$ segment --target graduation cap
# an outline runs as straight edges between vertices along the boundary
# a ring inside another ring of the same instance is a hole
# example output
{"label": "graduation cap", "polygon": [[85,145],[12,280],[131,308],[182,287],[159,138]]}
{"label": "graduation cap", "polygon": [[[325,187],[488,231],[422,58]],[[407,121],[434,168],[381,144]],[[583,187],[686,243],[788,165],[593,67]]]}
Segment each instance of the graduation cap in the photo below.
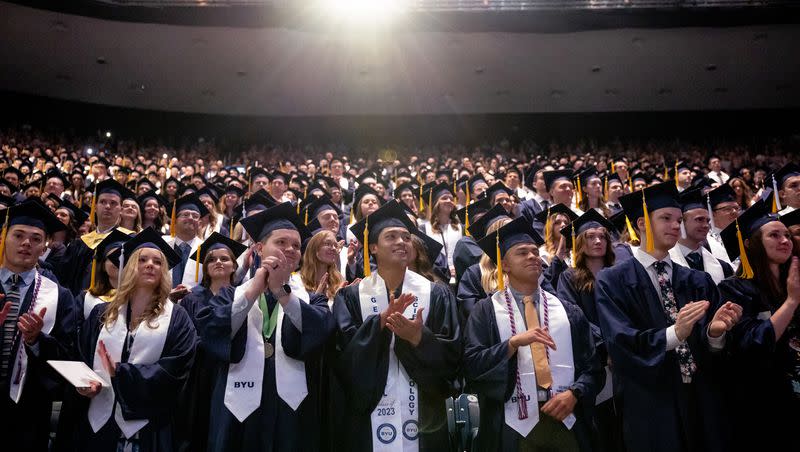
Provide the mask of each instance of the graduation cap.
{"label": "graduation cap", "polygon": [[217,232],[213,232],[207,239],[198,246],[196,250],[190,254],[189,259],[195,260],[195,282],[198,282],[199,276],[199,268],[202,262],[204,262],[208,253],[216,249],[228,248],[231,251],[235,259],[247,250],[248,247],[229,238]]}
{"label": "graduation cap", "polygon": [[407,182],[395,188],[393,195],[394,195],[394,198],[399,199],[404,191],[411,191],[412,195],[416,195],[420,185],[413,181],[411,182]]}
{"label": "graduation cap", "polygon": [[712,228],[715,228],[713,212],[718,205],[727,202],[736,202],[736,196],[735,192],[731,186],[727,184],[723,184],[705,194],[706,205],[711,221]]}
{"label": "graduation cap", "polygon": [[417,237],[423,242],[428,259],[431,264],[435,262],[437,257],[441,252],[443,248],[443,244],[438,242],[417,228],[411,228],[410,231],[413,235]]}
{"label": "graduation cap", "polygon": [[502,181],[498,181],[484,191],[483,195],[491,201],[489,202],[494,202],[494,197],[498,194],[503,192],[508,194],[510,196],[515,192],[507,187]]}
{"label": "graduation cap", "polygon": [[319,198],[324,196],[329,197],[331,196],[327,189],[318,183],[314,182],[306,187],[306,198]]}
{"label": "graduation cap", "polygon": [[694,187],[684,191],[679,194],[679,203],[680,203],[682,212],[686,212],[690,210],[699,209],[707,209],[707,204],[702,193],[702,189],[698,187]]}
{"label": "graduation cap", "polygon": [[709,189],[713,188],[715,181],[707,176],[705,175],[698,175],[693,178],[691,183],[691,187],[696,187],[701,189],[701,190],[705,189]]}
{"label": "graduation cap", "polygon": [[484,197],[474,202],[468,204],[464,207],[455,211],[461,223],[465,225],[465,231],[467,236],[471,236],[470,225],[478,219],[480,215],[484,214],[489,211],[492,206],[489,198]]}
{"label": "graduation cap", "polygon": [[198,197],[205,195],[210,197],[213,201],[215,205],[219,200],[219,196],[215,189],[208,185],[207,186],[200,190],[195,193]]}
{"label": "graduation cap", "polygon": [[356,182],[358,182],[359,186],[364,185],[364,180],[368,178],[371,178],[376,180],[377,181],[379,179],[377,174],[372,171],[368,170],[363,173],[356,178]]}
{"label": "graduation cap", "polygon": [[64,200],[56,198],[59,202],[59,207],[57,208],[62,208],[68,210],[77,225],[81,225],[88,219],[89,215],[83,210],[75,205],[71,202],[67,200]]}
{"label": "graduation cap", "polygon": [[2,266],[5,247],[6,236],[9,228],[16,225],[24,225],[38,228],[44,231],[46,235],[52,235],[53,233],[65,230],[66,226],[45,206],[40,202],[32,200],[26,200],[23,203],[9,206],[3,211],[4,215],[2,230],[0,233],[0,264]]}
{"label": "graduation cap", "polygon": [[106,167],[107,168],[111,166],[111,164],[106,158],[102,156],[99,156],[90,164],[95,165],[102,165]]}
{"label": "graduation cap", "polygon": [[166,207],[166,200],[162,197],[152,190],[150,190],[137,197],[137,201],[143,211],[146,201],[150,199],[154,199],[161,207]]}
{"label": "graduation cap", "polygon": [[318,215],[328,210],[334,210],[338,217],[342,215],[342,211],[331,201],[329,197],[323,196],[306,205],[303,210],[304,220],[304,224],[308,224],[311,219],[316,219]]}
{"label": "graduation cap", "polygon": [[66,176],[60,171],[55,169],[52,169],[46,173],[45,172],[44,178],[45,184],[49,179],[56,178],[61,180],[64,186],[67,187],[69,186],[69,182]]}
{"label": "graduation cap", "polygon": [[482,173],[478,173],[470,177],[467,181],[468,189],[464,191],[469,192],[474,192],[475,188],[480,184],[485,184],[488,188],[488,184],[486,181]]}
{"label": "graduation cap", "polygon": [[598,173],[596,167],[590,166],[581,171],[574,175],[575,181],[577,201],[578,204],[581,204],[583,200],[583,187],[586,187],[589,181],[594,178],[600,178]]}
{"label": "graduation cap", "polygon": [[4,209],[12,205],[16,202],[14,198],[8,196],[2,195],[0,195],[0,205],[2,205]]}
{"label": "graduation cap", "polygon": [[767,203],[760,199],[749,208],[737,217],[737,219],[720,232],[720,236],[722,240],[729,258],[733,260],[739,256],[742,270],[742,277],[748,279],[752,278],[754,274],[748,258],[744,244],[744,241],[750,238],[760,228],[766,224],[773,221],[781,221],[780,217],[776,214],[771,212],[771,208]]}
{"label": "graduation cap", "polygon": [[224,193],[226,194],[230,194],[231,193],[235,194],[239,197],[243,197],[245,193],[244,190],[239,187],[235,185],[230,185],[230,184],[225,187]]}
{"label": "graduation cap", "polygon": [[[109,255],[121,248],[123,244],[132,237],[122,232],[115,227],[102,241],[95,246],[92,262],[90,278],[90,289],[95,287],[96,277],[96,269],[102,260],[109,258]],[[119,253],[115,255],[116,259],[109,259],[113,265],[118,266],[119,264]]]}
{"label": "graduation cap", "polygon": [[352,223],[354,212],[359,206],[361,201],[364,196],[371,195],[375,196],[378,200],[378,204],[383,204],[384,201],[380,195],[373,189],[369,185],[365,184],[361,184],[356,190],[354,196],[353,205],[350,211],[351,215],[350,222]]}
{"label": "graduation cap", "polygon": [[787,228],[796,225],[800,224],[800,209],[796,209],[788,213],[780,216],[780,221],[784,223]]}
{"label": "graduation cap", "polygon": [[147,177],[143,177],[136,181],[135,186],[135,192],[138,193],[139,188],[140,188],[145,185],[150,186],[149,190],[155,190],[155,186]]}
{"label": "graduation cap", "polygon": [[568,169],[557,170],[547,171],[542,174],[544,179],[546,190],[549,192],[556,181],[561,180],[567,180],[571,181],[573,176],[573,171]]}
{"label": "graduation cap", "polygon": [[435,185],[423,193],[423,197],[426,201],[430,209],[438,200],[438,199],[445,195],[449,194],[452,196],[456,196],[452,189],[452,186],[447,182],[443,182]]}
{"label": "graduation cap", "polygon": [[18,181],[22,182],[25,178],[25,174],[17,168],[13,166],[8,166],[3,172],[3,176],[7,175],[8,173],[12,173],[17,175],[18,179]]}
{"label": "graduation cap", "polygon": [[0,179],[0,186],[6,186],[12,194],[18,191],[18,187],[16,185],[5,179]]}
{"label": "graduation cap", "polygon": [[565,240],[565,244],[567,248],[571,248],[572,260],[573,265],[575,265],[576,259],[576,237],[587,230],[590,229],[603,227],[610,233],[614,232],[616,229],[613,223],[612,223],[604,217],[595,209],[589,209],[588,211],[561,229],[560,233]]}
{"label": "graduation cap", "polygon": [[633,181],[639,180],[644,181],[645,185],[649,185],[651,183],[652,179],[652,178],[642,171],[639,171],[630,176],[631,181],[631,185]]}
{"label": "graduation cap", "polygon": [[650,213],[663,208],[681,208],[678,198],[678,194],[677,187],[672,183],[663,183],[647,187],[640,191],[625,195],[620,198],[620,203],[629,220],[634,222],[644,216],[645,224],[646,251],[651,252],[654,248]]}
{"label": "graduation cap", "polygon": [[166,189],[166,186],[170,184],[170,183],[174,183],[175,184],[178,191],[182,190],[184,184],[174,177],[170,177],[165,180],[165,181],[163,185],[163,189]]}
{"label": "graduation cap", "polygon": [[315,176],[315,180],[319,182],[319,181],[324,182],[328,189],[329,191],[332,187],[336,187],[341,189],[337,181],[336,181],[332,178],[324,175],[318,174]]}
{"label": "graduation cap", "polygon": [[369,242],[377,242],[381,231],[388,227],[401,227],[406,229],[411,232],[418,228],[408,217],[404,210],[396,200],[392,199],[386,203],[374,212],[351,226],[350,230],[361,243],[363,247],[364,259],[364,276],[370,276],[371,272],[369,260]]}
{"label": "graduation cap", "polygon": [[197,212],[201,218],[209,214],[209,212],[203,203],[201,202],[197,193],[190,193],[179,198],[173,201],[170,223],[170,235],[175,238],[176,232],[175,230],[177,221],[177,216],[179,212],[186,210]]}
{"label": "graduation cap", "polygon": [[617,233],[620,234],[624,231],[627,230],[631,239],[638,241],[638,236],[631,223],[629,219],[623,210],[621,210],[610,217],[609,220],[614,226]]}
{"label": "graduation cap", "polygon": [[790,162],[771,175],[772,188],[776,195],[773,199],[771,210],[774,214],[775,213],[783,209],[778,198],[777,194],[787,180],[791,177],[800,176],[800,166]]}
{"label": "graduation cap", "polygon": [[519,217],[504,225],[497,230],[486,235],[478,241],[478,245],[490,258],[497,266],[498,291],[504,291],[505,287],[502,264],[502,258],[510,248],[518,244],[529,243],[541,246],[544,242],[541,236],[534,230],[529,222],[523,217]]}
{"label": "graduation cap", "polygon": [[285,202],[253,215],[249,216],[240,220],[240,222],[251,238],[259,242],[272,231],[282,229],[289,229],[298,231],[301,237],[301,243],[309,238],[311,234],[297,214],[294,206],[289,202]]}
{"label": "graduation cap", "polygon": [[547,224],[550,220],[551,216],[555,214],[560,214],[564,215],[568,217],[570,222],[575,220],[579,217],[574,211],[562,203],[560,203],[548,207],[548,209],[544,209],[533,217],[538,221],[543,224]]}
{"label": "graduation cap", "polygon": [[[171,269],[181,262],[181,256],[166,242],[162,238],[160,234],[151,227],[148,227],[126,241],[123,244],[117,251],[111,253],[108,257],[110,259],[115,259],[119,261],[118,267],[123,270],[133,253],[140,248],[150,248],[159,250],[166,256],[168,267]],[[120,281],[122,277],[122,270],[120,273]]]}
{"label": "graduation cap", "polygon": [[510,219],[508,213],[502,205],[496,204],[470,225],[469,225],[468,230],[471,236],[476,240],[483,238],[486,234],[486,232],[492,224],[501,219],[506,218]]}

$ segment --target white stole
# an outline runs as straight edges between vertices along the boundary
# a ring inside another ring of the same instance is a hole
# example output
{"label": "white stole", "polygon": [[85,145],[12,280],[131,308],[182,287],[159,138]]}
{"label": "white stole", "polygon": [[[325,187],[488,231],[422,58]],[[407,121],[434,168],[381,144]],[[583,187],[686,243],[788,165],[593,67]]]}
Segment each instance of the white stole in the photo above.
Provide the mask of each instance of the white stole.
{"label": "white stole", "polygon": [[89,318],[89,316],[94,307],[100,304],[106,302],[93,295],[87,291],[84,296],[83,315],[84,320]]}
{"label": "white stole", "polygon": [[[548,349],[550,366],[553,383],[552,389],[554,394],[568,390],[574,381],[574,365],[571,335],[571,327],[566,311],[558,298],[540,288],[540,293],[538,314],[542,319],[543,303],[547,303],[549,318],[549,332],[557,346],[557,350]],[[534,365],[530,346],[518,347],[516,355],[517,365],[521,386],[528,408],[528,418],[519,420],[516,388],[505,405],[505,423],[525,438],[539,421],[538,397]],[[504,293],[508,293],[514,313],[514,320],[518,334],[524,332],[525,320],[512,295],[507,290],[503,292],[497,291],[491,297],[494,307],[495,317],[501,342],[510,339],[512,335],[511,323]],[[562,421],[569,430],[576,421],[574,414],[570,414]]]}
{"label": "white stole", "polygon": [[[91,400],[88,412],[88,417],[92,430],[96,433],[108,422],[115,404],[115,396],[110,376],[103,365],[99,353],[99,344],[102,340],[113,362],[120,362],[128,330],[126,318],[127,314],[127,304],[119,308],[117,320],[109,328],[101,323],[101,329],[97,341],[92,364],[94,370],[102,379],[102,387],[99,393]],[[136,365],[142,365],[153,364],[161,358],[169,327],[174,306],[171,301],[166,300],[162,313],[152,322],[143,321],[137,326],[127,362]],[[131,438],[148,423],[149,419],[125,419],[118,405],[114,413],[114,418],[122,433],[127,438]]]}
{"label": "white stole", "polygon": [[[224,404],[241,423],[261,405],[265,356],[264,351],[264,339],[262,334],[263,314],[256,300],[248,312],[245,325],[247,335],[244,355],[241,361],[229,364],[224,399]],[[284,312],[279,303],[274,308],[279,310],[275,333],[275,358],[276,386],[278,396],[295,411],[308,394],[305,366],[304,362],[287,356],[283,348],[280,334],[284,317]],[[308,303],[310,298],[298,275],[294,272],[290,279],[291,297],[297,297],[301,302]],[[248,303],[244,296],[246,289],[252,283],[251,280],[235,289],[233,304]]]}
{"label": "white stole", "polygon": [[[415,452],[419,450],[418,412],[419,402],[419,392],[415,382],[411,379],[394,352],[395,337],[393,336],[389,351],[389,367],[383,396],[371,414],[371,427],[373,432],[372,447],[373,452]],[[387,287],[377,271],[361,281],[358,288],[362,320],[374,315],[378,315],[388,307]],[[427,318],[430,304],[431,282],[406,268],[403,284],[402,293],[415,294],[415,300],[403,313],[407,318],[414,319],[418,311],[423,308],[423,323]]]}
{"label": "white stole", "polygon": [[[29,312],[38,314],[42,308],[47,308],[43,320],[43,325],[41,333],[50,334],[55,324],[58,307],[58,300],[59,296],[58,285],[51,280],[43,276],[37,270],[32,286],[28,288],[28,293],[31,294],[31,302],[33,305],[29,308]],[[10,377],[10,383],[9,394],[11,398],[15,403],[19,402],[26,381],[28,358],[24,343],[20,333],[18,352],[12,364],[12,371]],[[38,294],[34,293],[36,289],[37,284],[39,284],[39,289]],[[20,299],[20,306],[21,308],[24,300]],[[23,314],[20,310],[19,317]]]}
{"label": "white stole", "polygon": [[342,248],[339,253],[339,271],[343,276],[347,274],[346,272],[348,263],[348,247],[346,243]]}
{"label": "white stole", "polygon": [[[719,284],[725,278],[723,269],[716,257],[702,246],[700,246],[699,251],[702,257],[704,271],[710,275],[715,284]],[[678,244],[676,244],[669,252],[671,259],[678,264],[691,269],[686,259]]]}
{"label": "white stole", "polygon": [[711,253],[713,256],[730,264],[732,263],[723,244],[719,233],[713,231],[708,234],[707,239]]}

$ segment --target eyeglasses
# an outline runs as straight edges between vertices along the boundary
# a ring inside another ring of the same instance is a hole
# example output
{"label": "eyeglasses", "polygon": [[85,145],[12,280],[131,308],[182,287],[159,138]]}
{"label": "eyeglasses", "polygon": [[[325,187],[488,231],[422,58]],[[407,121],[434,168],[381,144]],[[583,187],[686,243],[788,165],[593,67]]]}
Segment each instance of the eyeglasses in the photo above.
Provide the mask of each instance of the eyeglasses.
{"label": "eyeglasses", "polygon": [[738,214],[741,210],[742,209],[738,206],[729,206],[725,207],[721,207],[713,210],[716,212],[722,212],[728,214]]}

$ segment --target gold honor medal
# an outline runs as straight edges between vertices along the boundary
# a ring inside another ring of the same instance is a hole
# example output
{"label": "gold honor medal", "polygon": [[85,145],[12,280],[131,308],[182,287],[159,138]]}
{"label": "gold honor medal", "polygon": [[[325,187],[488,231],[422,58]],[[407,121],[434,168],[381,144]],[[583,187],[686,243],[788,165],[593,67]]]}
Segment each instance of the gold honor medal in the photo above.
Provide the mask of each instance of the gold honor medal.
{"label": "gold honor medal", "polygon": [[272,344],[265,342],[264,345],[264,352],[265,358],[269,358],[273,356],[274,352],[274,348]]}

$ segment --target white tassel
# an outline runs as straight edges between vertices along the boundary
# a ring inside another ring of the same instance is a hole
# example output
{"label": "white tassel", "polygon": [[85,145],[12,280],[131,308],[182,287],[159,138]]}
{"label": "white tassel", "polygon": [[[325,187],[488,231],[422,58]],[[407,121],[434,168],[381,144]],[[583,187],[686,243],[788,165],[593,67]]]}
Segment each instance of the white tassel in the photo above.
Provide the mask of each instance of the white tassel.
{"label": "white tassel", "polygon": [[772,181],[774,197],[775,204],[778,211],[779,213],[782,209],[783,211],[780,201],[778,193],[778,187],[777,182],[774,175],[772,175]]}
{"label": "white tassel", "polygon": [[681,221],[680,226],[681,237],[682,239],[686,239],[687,237],[687,235],[684,221]]}
{"label": "white tassel", "polygon": [[710,224],[712,231],[717,228],[716,227],[714,222],[714,218],[713,211],[711,205],[710,196],[707,196],[707,206],[708,212],[710,219]]}
{"label": "white tassel", "polygon": [[117,289],[118,291],[121,287],[122,280],[123,276],[124,262],[124,246],[120,251],[119,263],[118,272],[118,282]]}

